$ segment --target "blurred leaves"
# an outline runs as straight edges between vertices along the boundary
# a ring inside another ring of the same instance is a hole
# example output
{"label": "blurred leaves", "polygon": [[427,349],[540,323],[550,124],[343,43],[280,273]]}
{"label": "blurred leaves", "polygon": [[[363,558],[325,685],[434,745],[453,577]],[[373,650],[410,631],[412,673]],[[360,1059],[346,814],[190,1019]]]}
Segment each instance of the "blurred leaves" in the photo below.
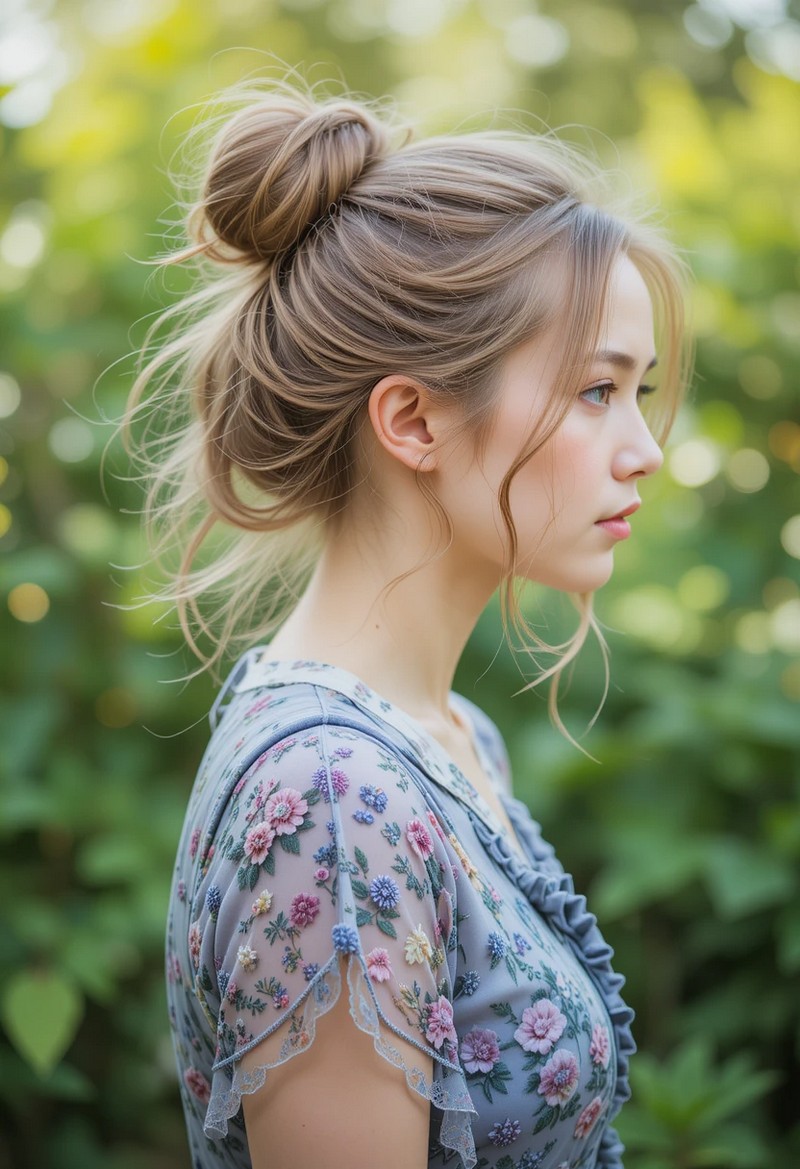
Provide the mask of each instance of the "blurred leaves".
{"label": "blurred leaves", "polygon": [[[585,743],[596,764],[551,731],[539,692],[520,694],[522,659],[502,649],[498,607],[489,606],[465,653],[454,685],[494,716],[508,740],[517,786],[601,920],[637,1015],[632,1100],[619,1116],[628,1169],[744,1168],[800,1163],[800,1136],[794,1087],[800,1072],[800,627],[800,434],[796,394],[800,325],[796,127],[800,122],[800,89],[780,55],[798,26],[765,6],[581,0],[430,0],[425,5],[353,0],[172,0],[161,4],[57,0],[51,9],[23,5],[22,40],[0,57],[0,282],[5,330],[0,373],[0,670],[6,691],[0,710],[0,895],[4,909],[0,1060],[0,1163],[51,1169],[172,1169],[189,1164],[162,991],[165,901],[186,798],[206,741],[212,680],[168,685],[193,667],[173,618],[158,606],[133,608],[151,571],[138,529],[139,489],[117,444],[100,458],[131,381],[131,358],[151,314],[180,291],[181,275],[156,276],[141,262],[159,252],[176,214],[168,173],[172,153],[209,93],[271,64],[263,49],[376,97],[390,92],[423,132],[497,124],[496,109],[513,109],[518,123],[542,119],[625,174],[619,190],[640,190],[682,248],[697,278],[691,308],[699,361],[693,395],[676,426],[663,473],[644,487],[633,539],[617,550],[616,576],[597,601],[612,652],[612,684],[604,712]],[[561,705],[569,729],[580,738],[603,691],[598,653],[587,646]],[[529,617],[563,636],[573,617],[535,595]]]}

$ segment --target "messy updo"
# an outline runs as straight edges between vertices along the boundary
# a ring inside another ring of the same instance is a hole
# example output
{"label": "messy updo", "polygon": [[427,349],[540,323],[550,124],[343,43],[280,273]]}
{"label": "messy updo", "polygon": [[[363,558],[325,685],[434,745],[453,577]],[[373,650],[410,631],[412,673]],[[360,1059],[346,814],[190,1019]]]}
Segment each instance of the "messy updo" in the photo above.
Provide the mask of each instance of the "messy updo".
{"label": "messy updo", "polygon": [[[633,260],[651,290],[659,327],[660,415],[649,420],[658,439],[666,437],[686,379],[681,261],[655,228],[633,215],[600,209],[604,183],[598,168],[551,134],[473,133],[418,141],[364,104],[272,84],[238,90],[212,126],[213,142],[201,152],[204,171],[186,214],[188,241],[160,262],[196,265],[194,291],[164,313],[149,335],[121,428],[128,452],[142,463],[148,487],[144,512],[153,550],[167,580],[149,595],[176,606],[186,639],[206,669],[228,653],[269,638],[296,604],[331,529],[347,520],[348,503],[359,482],[358,438],[374,383],[390,372],[416,379],[452,405],[453,435],[467,435],[479,460],[491,431],[500,364],[515,347],[553,325],[563,338],[560,375],[547,407],[513,459],[498,496],[507,535],[505,573],[500,593],[504,630],[512,622],[526,649],[556,651],[555,674],[575,655],[593,622],[590,597],[575,597],[582,620],[573,639],[548,648],[523,619],[516,596],[517,539],[508,501],[513,476],[556,430],[571,405],[600,331],[609,273],[621,253]],[[449,519],[424,475],[416,481],[439,520],[445,545],[451,533]],[[550,279],[555,265],[565,275],[564,294],[554,299]],[[149,419],[136,452],[130,443],[132,423]],[[210,640],[208,653],[196,641],[197,628]]]}

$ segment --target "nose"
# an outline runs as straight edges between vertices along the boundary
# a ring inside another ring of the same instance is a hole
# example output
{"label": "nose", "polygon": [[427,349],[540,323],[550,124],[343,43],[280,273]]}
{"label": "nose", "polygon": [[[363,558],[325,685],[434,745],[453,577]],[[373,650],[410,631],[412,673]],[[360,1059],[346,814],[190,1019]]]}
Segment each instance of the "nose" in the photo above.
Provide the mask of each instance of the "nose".
{"label": "nose", "polygon": [[613,475],[620,481],[630,478],[638,478],[652,475],[660,469],[664,460],[663,451],[652,435],[641,413],[637,407],[634,420],[626,421],[626,426],[615,456],[613,466]]}

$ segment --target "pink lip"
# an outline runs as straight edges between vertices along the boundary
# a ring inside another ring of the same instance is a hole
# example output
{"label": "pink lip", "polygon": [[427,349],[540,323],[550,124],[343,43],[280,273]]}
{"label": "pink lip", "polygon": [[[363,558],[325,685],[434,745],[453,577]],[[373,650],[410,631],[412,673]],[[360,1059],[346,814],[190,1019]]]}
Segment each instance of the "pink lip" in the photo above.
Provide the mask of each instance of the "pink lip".
{"label": "pink lip", "polygon": [[630,525],[625,518],[635,512],[641,505],[641,500],[636,500],[623,510],[614,516],[596,522],[596,526],[601,527],[611,535],[617,539],[625,539],[629,537],[631,533]]}

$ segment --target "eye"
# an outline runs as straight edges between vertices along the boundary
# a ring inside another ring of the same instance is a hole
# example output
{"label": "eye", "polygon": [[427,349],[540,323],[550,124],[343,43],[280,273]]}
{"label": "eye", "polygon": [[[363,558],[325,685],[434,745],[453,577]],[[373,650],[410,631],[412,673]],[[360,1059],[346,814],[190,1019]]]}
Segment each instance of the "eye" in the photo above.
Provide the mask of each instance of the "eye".
{"label": "eye", "polygon": [[608,405],[611,394],[615,392],[617,388],[613,382],[606,382],[588,388],[581,393],[580,397],[585,401],[595,405],[604,406]]}
{"label": "eye", "polygon": [[643,397],[647,396],[656,392],[657,387],[653,385],[643,384],[638,387],[638,397]]}

